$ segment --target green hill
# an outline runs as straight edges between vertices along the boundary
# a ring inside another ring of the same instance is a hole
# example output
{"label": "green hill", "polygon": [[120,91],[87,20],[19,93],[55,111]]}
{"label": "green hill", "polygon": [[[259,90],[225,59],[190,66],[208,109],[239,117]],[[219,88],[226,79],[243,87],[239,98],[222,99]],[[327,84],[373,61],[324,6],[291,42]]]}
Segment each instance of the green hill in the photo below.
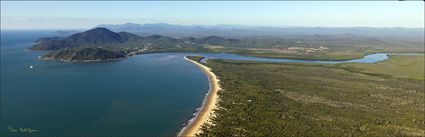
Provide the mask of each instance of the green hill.
{"label": "green hill", "polygon": [[86,61],[84,62],[91,61],[100,61],[109,60],[122,59],[126,57],[126,55],[122,53],[112,51],[100,48],[93,48],[90,47],[86,48],[80,48],[64,49],[53,51],[41,57],[41,59],[48,60],[58,60],[70,62],[79,61]]}

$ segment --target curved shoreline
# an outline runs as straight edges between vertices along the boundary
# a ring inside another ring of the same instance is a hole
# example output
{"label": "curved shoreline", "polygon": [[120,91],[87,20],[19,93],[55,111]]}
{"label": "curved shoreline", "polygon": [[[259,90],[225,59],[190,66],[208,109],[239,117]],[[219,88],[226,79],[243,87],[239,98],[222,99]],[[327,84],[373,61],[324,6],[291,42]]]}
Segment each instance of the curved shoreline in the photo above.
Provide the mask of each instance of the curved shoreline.
{"label": "curved shoreline", "polygon": [[211,69],[197,62],[184,57],[187,60],[193,63],[199,67],[208,78],[209,82],[209,90],[204,100],[200,109],[196,114],[194,118],[189,121],[187,126],[183,127],[183,129],[179,132],[178,136],[181,137],[192,137],[196,135],[198,133],[200,133],[201,126],[205,123],[210,121],[211,116],[213,113],[213,108],[214,110],[217,106],[218,96],[218,94],[217,94],[220,89],[219,81],[217,77],[211,70]]}
{"label": "curved shoreline", "polygon": [[115,61],[127,59],[128,57],[119,58],[107,59],[91,60],[71,60],[59,59],[49,58],[45,58],[39,57],[40,60],[45,60],[49,61],[49,60],[53,61],[68,62],[81,63],[79,62],[84,63],[99,62]]}
{"label": "curved shoreline", "polygon": [[[266,59],[283,60],[287,60],[285,61],[263,61],[266,62],[309,62],[318,63],[322,62],[326,63],[329,62],[333,64],[338,63],[348,62],[352,61],[357,62],[363,62],[370,63],[382,61],[386,60],[388,58],[375,60],[371,62],[365,61],[355,61],[357,60],[368,59],[366,58],[370,55],[381,54],[385,54],[387,57],[393,53],[391,52],[376,52],[368,54],[366,54],[362,57],[361,58],[341,59],[313,59],[303,58],[281,57],[273,57],[263,56],[251,55],[232,53],[220,52],[224,53],[242,57],[252,57],[255,59],[250,59],[248,60],[256,61]],[[166,53],[174,54],[172,53],[179,54],[184,54],[188,55],[195,54],[218,54],[220,53],[208,52],[147,52],[143,53],[140,53],[128,55],[124,57],[120,58],[107,59],[91,60],[67,60],[63,59],[45,58],[40,57],[42,56],[37,57],[41,60],[51,60],[63,62],[86,62],[84,63],[93,62],[114,61],[127,59],[131,57],[132,56],[138,55],[157,54],[168,54]],[[237,60],[239,59],[223,58],[218,57],[220,59],[224,59]],[[210,58],[208,56],[204,56],[206,61]],[[416,53],[414,52],[404,52],[407,53]],[[422,52],[418,52],[418,54],[422,54]]]}

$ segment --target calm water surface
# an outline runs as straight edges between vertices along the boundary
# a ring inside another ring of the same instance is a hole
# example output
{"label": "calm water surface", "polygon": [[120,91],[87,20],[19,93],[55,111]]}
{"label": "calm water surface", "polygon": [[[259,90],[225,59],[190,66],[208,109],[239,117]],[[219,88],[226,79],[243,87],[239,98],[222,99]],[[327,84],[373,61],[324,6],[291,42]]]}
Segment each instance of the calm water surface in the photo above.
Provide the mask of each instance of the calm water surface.
{"label": "calm water surface", "polygon": [[[50,34],[49,32],[2,32],[1,39],[1,124],[1,136],[29,135],[29,133],[15,133],[9,131],[8,126],[36,129],[40,131],[31,133],[31,136],[58,136],[62,135],[77,136],[127,136],[171,136],[176,134],[187,120],[191,117],[195,110],[201,103],[208,88],[208,80],[196,66],[177,56],[162,54],[152,54],[136,56],[120,61],[93,63],[63,63],[52,61],[42,61],[37,59],[43,52],[36,52],[24,51],[38,37]],[[30,69],[31,64],[34,68]]]}
{"label": "calm water surface", "polygon": [[[183,125],[192,115],[202,102],[204,96],[208,89],[208,80],[197,67],[182,58],[186,55],[201,55],[210,58],[280,62],[305,62],[328,63],[351,62],[374,62],[384,60],[389,57],[385,54],[381,53],[369,55],[364,58],[346,61],[315,61],[284,59],[261,58],[242,56],[234,54],[218,53],[164,53],[137,55],[125,60],[109,62],[89,63],[64,63],[53,61],[41,61],[36,58],[45,52],[35,51],[25,51],[24,49],[30,47],[37,38],[51,35],[53,31],[1,31],[1,84],[0,101],[1,117],[0,126],[1,136],[58,136],[62,135],[79,136],[175,136]],[[10,128],[31,128],[39,131],[31,133],[11,132]],[[28,68],[32,65],[33,69]]]}

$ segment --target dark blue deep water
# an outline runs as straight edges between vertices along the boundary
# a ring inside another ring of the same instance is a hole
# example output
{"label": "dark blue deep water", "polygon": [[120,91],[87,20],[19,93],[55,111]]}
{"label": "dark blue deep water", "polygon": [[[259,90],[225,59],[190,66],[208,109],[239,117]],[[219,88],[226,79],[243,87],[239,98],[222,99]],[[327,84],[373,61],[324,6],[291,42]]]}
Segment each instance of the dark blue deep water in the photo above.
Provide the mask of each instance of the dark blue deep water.
{"label": "dark blue deep water", "polygon": [[[129,136],[175,136],[179,131],[184,123],[191,118],[197,107],[199,107],[208,88],[208,78],[194,65],[182,58],[186,55],[201,55],[211,58],[281,62],[299,62],[338,63],[342,61],[313,61],[248,57],[233,54],[209,53],[162,53],[138,55],[119,61],[91,63],[65,63],[53,61],[42,61],[37,58],[45,52],[39,51],[26,51],[25,49],[31,46],[36,39],[40,37],[51,36],[53,31],[1,31],[1,80],[0,105],[1,111],[0,120],[1,136],[40,136],[44,137],[57,136]],[[387,54],[379,53],[370,55],[362,59],[351,60],[342,62],[374,62],[388,59]],[[26,132],[13,132],[12,129],[29,128],[39,131],[30,133]],[[29,66],[33,66],[32,70]]]}
{"label": "dark blue deep water", "polygon": [[[51,32],[37,31],[26,31],[14,32],[2,31],[1,40],[1,131],[1,137],[22,135],[37,136],[92,136],[172,136],[177,134],[184,123],[191,117],[195,110],[202,102],[204,95],[208,90],[208,80],[196,66],[178,56],[162,54],[153,54],[134,56],[128,59],[119,61],[95,63],[64,63],[53,61],[42,61],[37,59],[43,52],[24,51],[24,49],[30,47],[35,40],[41,36],[48,36]],[[30,133],[19,133],[11,132],[7,127],[20,128],[32,128],[40,131]],[[31,64],[34,68],[30,69]]]}

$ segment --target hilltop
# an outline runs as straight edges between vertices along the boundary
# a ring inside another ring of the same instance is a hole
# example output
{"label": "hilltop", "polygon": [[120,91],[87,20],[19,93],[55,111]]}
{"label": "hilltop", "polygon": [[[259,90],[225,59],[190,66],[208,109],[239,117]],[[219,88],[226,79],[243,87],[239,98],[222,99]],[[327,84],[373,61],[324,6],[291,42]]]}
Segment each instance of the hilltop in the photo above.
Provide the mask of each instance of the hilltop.
{"label": "hilltop", "polygon": [[187,51],[191,48],[193,49],[205,44],[227,44],[231,43],[234,44],[238,42],[238,40],[219,37],[217,36],[213,36],[202,38],[192,38],[194,37],[180,39],[159,35],[153,35],[145,37],[138,36],[127,32],[114,32],[108,29],[99,27],[84,32],[76,33],[67,37],[53,37],[41,38],[36,41],[36,44],[29,48],[31,50],[51,50],[51,52],[41,57],[43,59],[69,61],[79,61],[96,60],[98,61],[116,59],[142,53],[170,51]]}
{"label": "hilltop", "polygon": [[95,46],[99,46],[105,44],[119,44],[131,41],[139,38],[138,36],[128,33],[124,32],[120,33],[116,33],[109,30],[105,28],[97,28],[83,32],[74,34],[68,37],[61,38],[61,37],[46,38],[42,38],[38,40],[37,39],[37,44],[30,48],[32,50],[55,50],[65,48],[70,48],[81,47],[88,46],[86,47]]}

